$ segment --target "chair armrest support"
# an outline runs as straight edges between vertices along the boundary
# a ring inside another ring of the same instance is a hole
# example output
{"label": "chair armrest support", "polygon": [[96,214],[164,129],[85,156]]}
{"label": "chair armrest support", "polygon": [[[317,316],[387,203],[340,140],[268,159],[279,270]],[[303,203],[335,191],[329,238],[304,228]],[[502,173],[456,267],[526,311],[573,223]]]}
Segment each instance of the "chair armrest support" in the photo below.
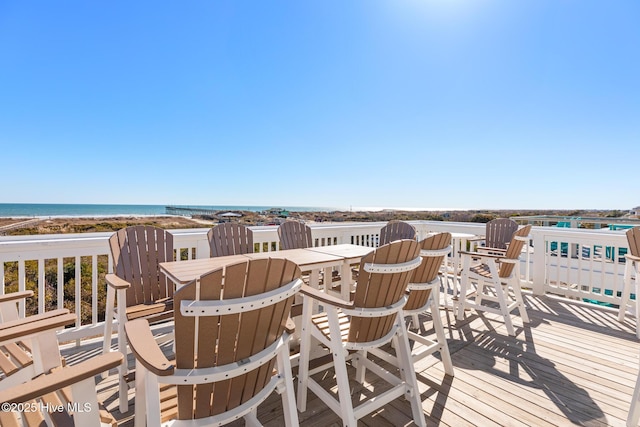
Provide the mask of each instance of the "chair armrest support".
{"label": "chair armrest support", "polygon": [[285,332],[292,334],[295,332],[295,324],[291,317],[288,317],[285,326]]}
{"label": "chair armrest support", "polygon": [[48,374],[43,375],[23,384],[18,385],[14,387],[0,391],[0,402],[18,403],[25,402],[72,385],[83,380],[93,377],[103,372],[116,367],[122,363],[123,359],[122,353],[118,352],[112,352],[107,354],[95,356],[88,360],[79,364],[65,367]]}
{"label": "chair armrest support", "polygon": [[300,292],[304,295],[312,298],[324,304],[345,309],[349,309],[353,307],[353,302],[347,302],[341,299],[320,291],[311,287],[307,285],[302,285]]}
{"label": "chair armrest support", "polygon": [[175,367],[165,356],[157,344],[150,329],[148,321],[144,319],[137,319],[135,320],[126,322],[125,326],[125,330],[130,347],[136,358],[143,366],[156,375],[161,376],[173,375]]}
{"label": "chair armrest support", "polygon": [[105,279],[108,285],[113,288],[118,289],[125,289],[130,288],[131,284],[123,279],[112,273],[105,275]]}
{"label": "chair armrest support", "polygon": [[72,325],[76,322],[76,318],[75,314],[70,314],[65,308],[41,314],[7,322],[0,324],[0,342],[10,341],[15,339],[29,336],[44,331],[60,329],[68,325]]}
{"label": "chair armrest support", "polygon": [[8,302],[16,300],[25,299],[34,295],[33,291],[28,290],[30,291],[25,291],[15,292],[3,295],[0,296],[0,303]]}

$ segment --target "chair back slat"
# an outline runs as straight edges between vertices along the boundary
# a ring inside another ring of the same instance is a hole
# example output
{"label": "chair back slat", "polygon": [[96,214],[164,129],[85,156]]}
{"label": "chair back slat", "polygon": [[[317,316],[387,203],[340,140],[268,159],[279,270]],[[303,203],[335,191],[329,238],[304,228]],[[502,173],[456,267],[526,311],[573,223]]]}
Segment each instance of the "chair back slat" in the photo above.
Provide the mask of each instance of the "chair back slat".
{"label": "chair back slat", "polygon": [[[507,259],[513,259],[517,260],[521,254],[525,241],[523,240],[516,239],[516,237],[524,237],[528,236],[532,227],[531,225],[527,225],[520,229],[515,232],[506,252],[505,257]],[[510,277],[515,267],[515,263],[510,263],[502,262],[500,264],[499,277],[504,278]]]}
{"label": "chair back slat", "polygon": [[[414,240],[401,240],[379,247],[364,257],[361,262],[354,300],[354,308],[371,308],[388,307],[400,301],[406,290],[413,271],[400,272],[388,274],[365,272],[365,264],[369,263],[382,264],[397,264],[407,262],[419,257],[420,245]],[[381,317],[364,317],[352,316],[348,339],[351,342],[369,342],[383,337],[390,332],[398,313],[390,315]]]}
{"label": "chair back slat", "polygon": [[[413,273],[411,280],[412,283],[430,283],[436,279],[445,257],[445,255],[427,256],[423,255],[421,264]],[[423,240],[419,244],[421,249],[426,250],[441,250],[447,248],[451,243],[452,235],[446,231],[429,237]],[[404,308],[406,310],[415,310],[425,306],[432,290],[430,289],[412,289],[410,293],[409,298]]]}
{"label": "chair back slat", "polygon": [[491,248],[506,249],[514,234],[518,230],[518,225],[514,220],[507,218],[498,218],[488,222],[486,225],[486,234],[485,238],[486,246]]}
{"label": "chair back slat", "polygon": [[[176,344],[176,367],[187,369],[210,368],[244,360],[268,347],[282,336],[293,300],[292,296],[269,305],[262,305],[257,309],[234,314],[218,315],[183,316],[179,310],[175,310]],[[249,297],[277,289],[300,277],[300,270],[295,263],[284,259],[260,259],[247,261],[226,267],[223,279],[223,270],[219,269],[201,276],[199,281],[183,286],[174,296],[177,308],[183,300],[214,300],[247,299],[247,306],[251,302]],[[233,379],[192,386],[178,386],[178,419],[197,419],[218,414],[235,408],[252,398],[266,386],[274,373],[275,357],[270,361]]]}
{"label": "chair back slat", "polygon": [[132,226],[120,230],[112,235],[109,241],[111,252],[114,262],[114,271],[117,276],[129,282],[131,286],[127,289],[127,306],[154,302],[162,298],[170,297],[173,292],[173,287],[163,273],[159,269],[159,263],[173,260],[173,236],[167,231],[160,228],[149,226]]}
{"label": "chair back slat", "polygon": [[629,229],[626,233],[629,248],[628,248],[631,255],[640,257],[640,227],[636,227]]}
{"label": "chair back slat", "polygon": [[381,230],[379,236],[379,246],[381,246],[396,240],[409,239],[415,239],[416,235],[416,231],[414,227],[407,223],[402,221],[392,220],[387,223]]}
{"label": "chair back slat", "polygon": [[245,254],[254,252],[253,234],[252,230],[242,224],[228,223],[223,223],[211,228],[208,233],[208,238],[210,249],[210,257]]}
{"label": "chair back slat", "polygon": [[292,249],[309,248],[314,246],[312,237],[311,228],[302,222],[294,221],[286,221],[278,227],[278,233],[281,249]]}

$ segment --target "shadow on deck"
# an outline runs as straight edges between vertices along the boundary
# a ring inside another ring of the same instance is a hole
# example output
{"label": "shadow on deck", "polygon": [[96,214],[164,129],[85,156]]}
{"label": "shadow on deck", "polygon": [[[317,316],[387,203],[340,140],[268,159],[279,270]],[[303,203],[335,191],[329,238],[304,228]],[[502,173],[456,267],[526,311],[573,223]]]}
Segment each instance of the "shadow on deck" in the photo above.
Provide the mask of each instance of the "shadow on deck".
{"label": "shadow on deck", "polygon": [[[550,296],[535,296],[524,294],[531,322],[525,325],[516,317],[516,337],[508,337],[502,322],[492,315],[468,310],[465,321],[457,323],[451,310],[441,310],[455,371],[455,378],[445,375],[442,365],[436,357],[425,358],[415,365],[428,425],[439,426],[551,426],[574,425],[597,426],[624,426],[638,370],[639,343],[635,337],[634,324],[629,320],[619,324],[615,310]],[[360,424],[374,426],[412,425],[410,404],[402,399],[397,399],[382,409],[362,419]],[[133,389],[129,391],[130,411],[124,415],[118,412],[116,371],[111,371],[110,376],[96,385],[102,400],[121,426],[133,426]],[[310,392],[307,412],[299,414],[301,426],[318,426],[341,425],[341,419]],[[263,425],[283,426],[280,397],[274,393],[259,409],[258,416]],[[74,363],[100,353],[101,341],[63,350],[68,363]],[[372,377],[363,385],[353,382],[352,395],[354,399],[373,392],[377,393],[385,386]],[[317,375],[327,389],[335,389],[332,370]]]}

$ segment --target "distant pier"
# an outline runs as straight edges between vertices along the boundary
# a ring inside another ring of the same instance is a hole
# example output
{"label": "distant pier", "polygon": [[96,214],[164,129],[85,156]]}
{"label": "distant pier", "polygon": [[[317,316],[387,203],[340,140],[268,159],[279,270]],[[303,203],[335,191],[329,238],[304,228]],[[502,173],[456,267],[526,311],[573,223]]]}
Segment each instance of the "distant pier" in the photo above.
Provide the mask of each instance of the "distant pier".
{"label": "distant pier", "polygon": [[191,207],[165,206],[165,210],[166,214],[172,215],[185,216],[194,216],[198,215],[207,216],[215,216],[221,211],[212,209]]}

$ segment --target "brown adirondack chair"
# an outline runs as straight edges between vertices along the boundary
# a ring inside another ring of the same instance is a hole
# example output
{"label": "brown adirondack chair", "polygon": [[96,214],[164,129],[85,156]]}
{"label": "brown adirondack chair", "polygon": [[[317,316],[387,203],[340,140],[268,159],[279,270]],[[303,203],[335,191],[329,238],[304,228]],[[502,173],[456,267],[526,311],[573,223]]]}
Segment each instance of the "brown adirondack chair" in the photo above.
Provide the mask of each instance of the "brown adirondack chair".
{"label": "brown adirondack chair", "polygon": [[[416,378],[411,357],[406,329],[402,315],[402,309],[407,300],[407,288],[412,272],[421,263],[419,243],[412,240],[399,240],[378,248],[363,258],[360,266],[359,277],[353,301],[347,302],[304,285],[301,291],[304,298],[302,335],[301,340],[297,399],[298,409],[302,412],[306,411],[308,388],[341,417],[344,426],[357,426],[357,419],[378,409],[391,400],[401,396],[411,401],[412,413],[415,423],[420,426],[426,425]],[[356,380],[363,383],[366,369],[386,380],[392,374],[367,357],[367,352],[391,342],[395,338],[401,377],[394,379],[390,390],[386,391],[383,397],[376,395],[354,407],[348,379],[347,360],[356,367]],[[311,336],[317,339],[331,352],[333,360],[324,365],[309,370]],[[338,399],[317,382],[312,376],[333,367],[335,371]],[[314,301],[322,305],[326,311],[312,316]]]}
{"label": "brown adirondack chair", "polygon": [[[408,287],[410,292],[407,302],[403,308],[403,315],[411,317],[412,325],[418,332],[408,329],[408,338],[422,345],[413,345],[412,358],[414,363],[436,352],[440,352],[441,360],[448,375],[454,376],[453,366],[439,310],[439,289],[441,284],[440,271],[446,256],[451,250],[451,233],[444,232],[426,238],[419,243],[421,250],[422,263],[414,272]],[[418,333],[424,329],[423,321],[419,320],[419,315],[430,311],[436,337],[430,338]],[[376,349],[371,352],[397,366],[397,358],[382,350]]]}
{"label": "brown adirondack chair", "polygon": [[[261,259],[246,261],[209,272],[175,292],[175,362],[169,362],[154,340],[147,322],[139,320],[128,322],[125,327],[136,362],[136,419],[149,426],[158,426],[169,419],[190,420],[196,425],[221,425],[245,416],[248,425],[256,425],[256,407],[276,389],[281,393],[286,425],[290,427],[298,425],[289,354],[289,341],[288,318],[293,298],[302,285],[299,267],[288,259]],[[171,388],[163,387],[159,392],[159,385],[178,385]]]}
{"label": "brown adirondack chair", "polygon": [[173,236],[166,230],[150,226],[133,226],[119,230],[109,239],[109,243],[114,264],[114,273],[106,275],[107,289],[104,353],[110,352],[112,328],[114,316],[118,318],[117,350],[124,354],[125,360],[120,369],[119,382],[120,412],[128,411],[127,380],[128,369],[126,364],[127,342],[123,327],[127,321],[139,318],[152,322],[173,319],[173,284],[159,269],[159,263],[174,260]]}
{"label": "brown adirondack chair", "polygon": [[[105,411],[100,409],[97,399],[95,376],[123,364],[123,356],[119,353],[113,353],[97,356],[86,362],[71,366],[65,366],[60,355],[56,331],[76,322],[76,316],[61,309],[26,318],[3,322],[0,326],[0,346],[2,350],[3,363],[15,358],[15,351],[4,354],[5,350],[30,343],[29,354],[32,360],[21,372],[28,372],[31,376],[25,379],[16,373],[0,380],[0,401],[4,404],[15,404],[15,410],[0,410],[0,426],[6,427],[21,426],[79,426],[116,425],[115,420]],[[75,404],[72,414],[70,404]]]}
{"label": "brown adirondack chair", "polygon": [[638,291],[640,256],[640,227],[635,227],[628,230],[626,233],[628,245],[628,251],[625,257],[625,261],[624,282],[622,294],[622,301],[619,310],[619,321],[623,323],[626,313],[631,307],[631,301],[630,297],[632,293],[635,295],[635,310],[630,311],[635,315],[636,329],[636,336],[640,339],[640,315],[638,309],[640,309],[640,295]]}
{"label": "brown adirondack chair", "polygon": [[243,225],[234,223],[222,223],[210,229],[207,234],[210,247],[210,256],[214,257],[245,254],[254,252],[253,233],[251,229]]}
{"label": "brown adirondack chair", "polygon": [[415,240],[416,236],[416,232],[415,228],[411,225],[407,223],[402,221],[392,220],[387,223],[380,231],[378,245],[381,246],[396,240],[407,239],[411,239]]}
{"label": "brown adirondack chair", "polygon": [[77,318],[66,309],[59,309],[23,318],[19,316],[18,304],[33,295],[33,291],[20,291],[0,296],[0,390],[5,389],[29,381],[33,378],[52,369],[63,365],[64,361],[58,350],[56,331],[74,323]]}
{"label": "brown adirondack chair", "polygon": [[280,249],[290,249],[309,248],[314,246],[312,235],[311,228],[302,222],[294,221],[286,221],[278,227],[278,234],[280,242]]}
{"label": "brown adirondack chair", "polygon": [[[280,242],[280,249],[286,250],[289,249],[301,249],[314,247],[314,241],[312,236],[312,232],[310,227],[302,222],[290,220],[283,223],[278,227],[278,234]],[[324,289],[331,292],[333,283],[341,280],[340,272],[336,270],[327,269],[319,276],[323,283]],[[304,280],[309,281],[306,275]],[[325,279],[330,278],[330,280]]]}
{"label": "brown adirondack chair", "polygon": [[[460,253],[463,257],[463,268],[461,280],[461,289],[460,296],[453,302],[458,311],[457,316],[458,320],[464,320],[464,310],[468,308],[495,313],[502,315],[509,335],[514,336],[515,332],[510,314],[513,309],[518,308],[520,316],[525,323],[529,322],[521,292],[519,258],[532,226],[528,225],[517,230],[503,255],[487,253],[461,251]],[[484,300],[498,303],[499,307],[490,306],[482,303]],[[477,289],[470,290],[471,282],[477,282]],[[471,260],[480,260],[479,264],[471,265]],[[475,297],[475,302],[470,302],[469,297]],[[493,293],[486,290],[493,290]]]}
{"label": "brown adirondack chair", "polygon": [[488,222],[486,225],[485,235],[469,240],[478,244],[484,240],[484,246],[477,247],[476,250],[483,250],[499,254],[504,253],[514,234],[518,229],[518,225],[514,220],[507,218],[498,218]]}

